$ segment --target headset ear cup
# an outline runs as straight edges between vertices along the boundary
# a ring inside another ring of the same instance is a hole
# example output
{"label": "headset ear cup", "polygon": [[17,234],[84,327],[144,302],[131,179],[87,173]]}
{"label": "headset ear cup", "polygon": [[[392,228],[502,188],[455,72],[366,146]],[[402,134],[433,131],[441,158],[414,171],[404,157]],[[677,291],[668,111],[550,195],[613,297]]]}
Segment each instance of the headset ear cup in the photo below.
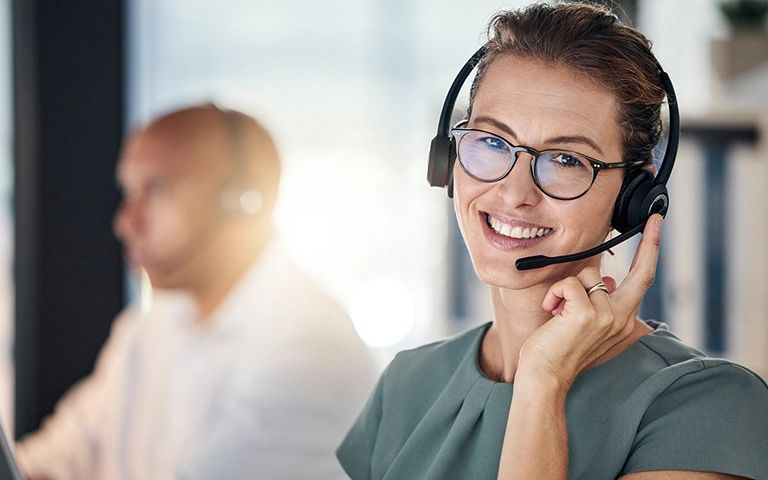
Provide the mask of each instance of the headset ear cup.
{"label": "headset ear cup", "polygon": [[[648,171],[643,169],[639,169],[627,173],[617,198],[613,213],[612,222],[613,227],[623,234],[646,219],[641,219],[638,223],[637,213],[646,195],[653,185],[654,181],[653,175]],[[632,216],[629,212],[633,212]]]}
{"label": "headset ear cup", "polygon": [[454,176],[453,174],[455,162],[457,155],[456,149],[456,145],[455,140],[451,139],[449,147],[448,156],[447,189],[447,193],[448,197],[452,199],[454,194]]}
{"label": "headset ear cup", "polygon": [[427,178],[431,186],[444,187],[448,186],[450,171],[450,161],[452,146],[452,140],[450,136],[438,134],[431,142]]}

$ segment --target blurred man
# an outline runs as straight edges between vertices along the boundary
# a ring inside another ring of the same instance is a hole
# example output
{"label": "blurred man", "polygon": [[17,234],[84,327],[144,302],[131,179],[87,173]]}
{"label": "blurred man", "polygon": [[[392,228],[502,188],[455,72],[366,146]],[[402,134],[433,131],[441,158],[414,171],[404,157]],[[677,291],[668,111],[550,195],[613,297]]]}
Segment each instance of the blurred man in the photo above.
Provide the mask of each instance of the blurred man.
{"label": "blurred man", "polygon": [[291,259],[273,230],[271,216],[277,195],[281,167],[270,135],[250,117],[208,105],[170,113],[129,136],[117,167],[117,180],[125,194],[113,224],[131,266],[144,269],[155,288],[151,308],[144,314],[138,304],[127,307],[119,316],[91,374],[65,395],[39,429],[16,445],[20,465],[30,479],[234,479],[239,478],[292,479],[344,478],[332,453],[366,398],[376,373],[366,348],[359,340],[348,317]]}

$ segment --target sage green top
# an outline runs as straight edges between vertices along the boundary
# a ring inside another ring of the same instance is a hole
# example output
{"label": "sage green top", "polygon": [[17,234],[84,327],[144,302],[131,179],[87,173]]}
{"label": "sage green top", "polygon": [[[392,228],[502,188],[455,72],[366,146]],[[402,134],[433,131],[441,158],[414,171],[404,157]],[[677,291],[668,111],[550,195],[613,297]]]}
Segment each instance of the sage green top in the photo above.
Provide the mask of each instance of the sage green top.
{"label": "sage green top", "polygon": [[[648,323],[656,329],[618,356],[578,376],[567,397],[566,416],[569,446],[569,479],[601,480],[617,478],[628,473],[652,470],[690,470],[728,473],[754,479],[768,479],[768,385],[755,372],[726,360],[711,358],[679,341],[663,324]],[[514,384],[494,382],[483,375],[478,365],[480,343],[490,323],[449,339],[398,354],[383,374],[364,409],[336,452],[339,460],[352,480],[375,479],[399,480],[496,479]]]}

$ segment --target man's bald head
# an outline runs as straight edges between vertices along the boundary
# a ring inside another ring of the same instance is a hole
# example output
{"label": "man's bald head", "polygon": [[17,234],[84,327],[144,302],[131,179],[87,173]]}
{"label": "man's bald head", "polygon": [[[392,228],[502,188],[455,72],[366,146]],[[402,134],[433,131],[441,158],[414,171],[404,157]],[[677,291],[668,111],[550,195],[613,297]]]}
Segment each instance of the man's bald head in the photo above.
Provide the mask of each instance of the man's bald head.
{"label": "man's bald head", "polygon": [[222,186],[233,186],[243,191],[256,187],[262,194],[264,202],[264,209],[271,212],[277,197],[281,169],[278,154],[271,136],[254,118],[239,111],[219,108],[211,104],[186,108],[173,112],[158,118],[143,129],[135,133],[133,137],[144,138],[159,138],[166,143],[173,144],[190,153],[184,160],[191,162],[202,162],[201,172],[207,171],[211,180],[218,178],[215,172],[223,169],[227,174]]}
{"label": "man's bald head", "polygon": [[[183,109],[163,116],[131,134],[118,161],[117,179],[125,194],[114,221],[116,235],[123,241],[130,263],[145,268],[154,285],[171,288],[180,288],[206,284],[218,268],[236,271],[252,262],[272,235],[271,215],[276,200],[280,174],[280,165],[274,144],[268,133],[251,117],[238,112],[219,109],[211,104]],[[261,209],[254,213],[245,207],[231,210],[221,198],[231,190],[244,193],[256,190],[261,194]]]}

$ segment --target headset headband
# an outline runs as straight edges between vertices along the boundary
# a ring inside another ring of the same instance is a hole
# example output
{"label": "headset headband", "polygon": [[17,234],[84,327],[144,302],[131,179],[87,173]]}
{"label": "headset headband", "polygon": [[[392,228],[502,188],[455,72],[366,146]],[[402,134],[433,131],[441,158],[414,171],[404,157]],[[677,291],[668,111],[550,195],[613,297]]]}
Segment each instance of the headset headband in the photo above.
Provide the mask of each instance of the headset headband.
{"label": "headset headband", "polygon": [[[460,92],[466,80],[488,51],[484,44],[472,55],[459,72],[452,84],[444,101],[438,124],[437,134],[432,143],[429,166],[428,179],[430,185],[443,187],[449,184],[450,170],[444,175],[439,170],[439,163],[435,162],[437,156],[441,155],[450,156],[449,147],[452,142],[450,133],[452,128],[451,119],[454,107]],[[680,122],[676,96],[674,88],[668,75],[656,59],[656,61],[660,74],[660,80],[665,91],[669,110],[669,136],[665,152],[658,173],[655,178],[655,183],[666,184],[671,173],[678,149]],[[451,159],[446,166],[451,169],[453,159]]]}

